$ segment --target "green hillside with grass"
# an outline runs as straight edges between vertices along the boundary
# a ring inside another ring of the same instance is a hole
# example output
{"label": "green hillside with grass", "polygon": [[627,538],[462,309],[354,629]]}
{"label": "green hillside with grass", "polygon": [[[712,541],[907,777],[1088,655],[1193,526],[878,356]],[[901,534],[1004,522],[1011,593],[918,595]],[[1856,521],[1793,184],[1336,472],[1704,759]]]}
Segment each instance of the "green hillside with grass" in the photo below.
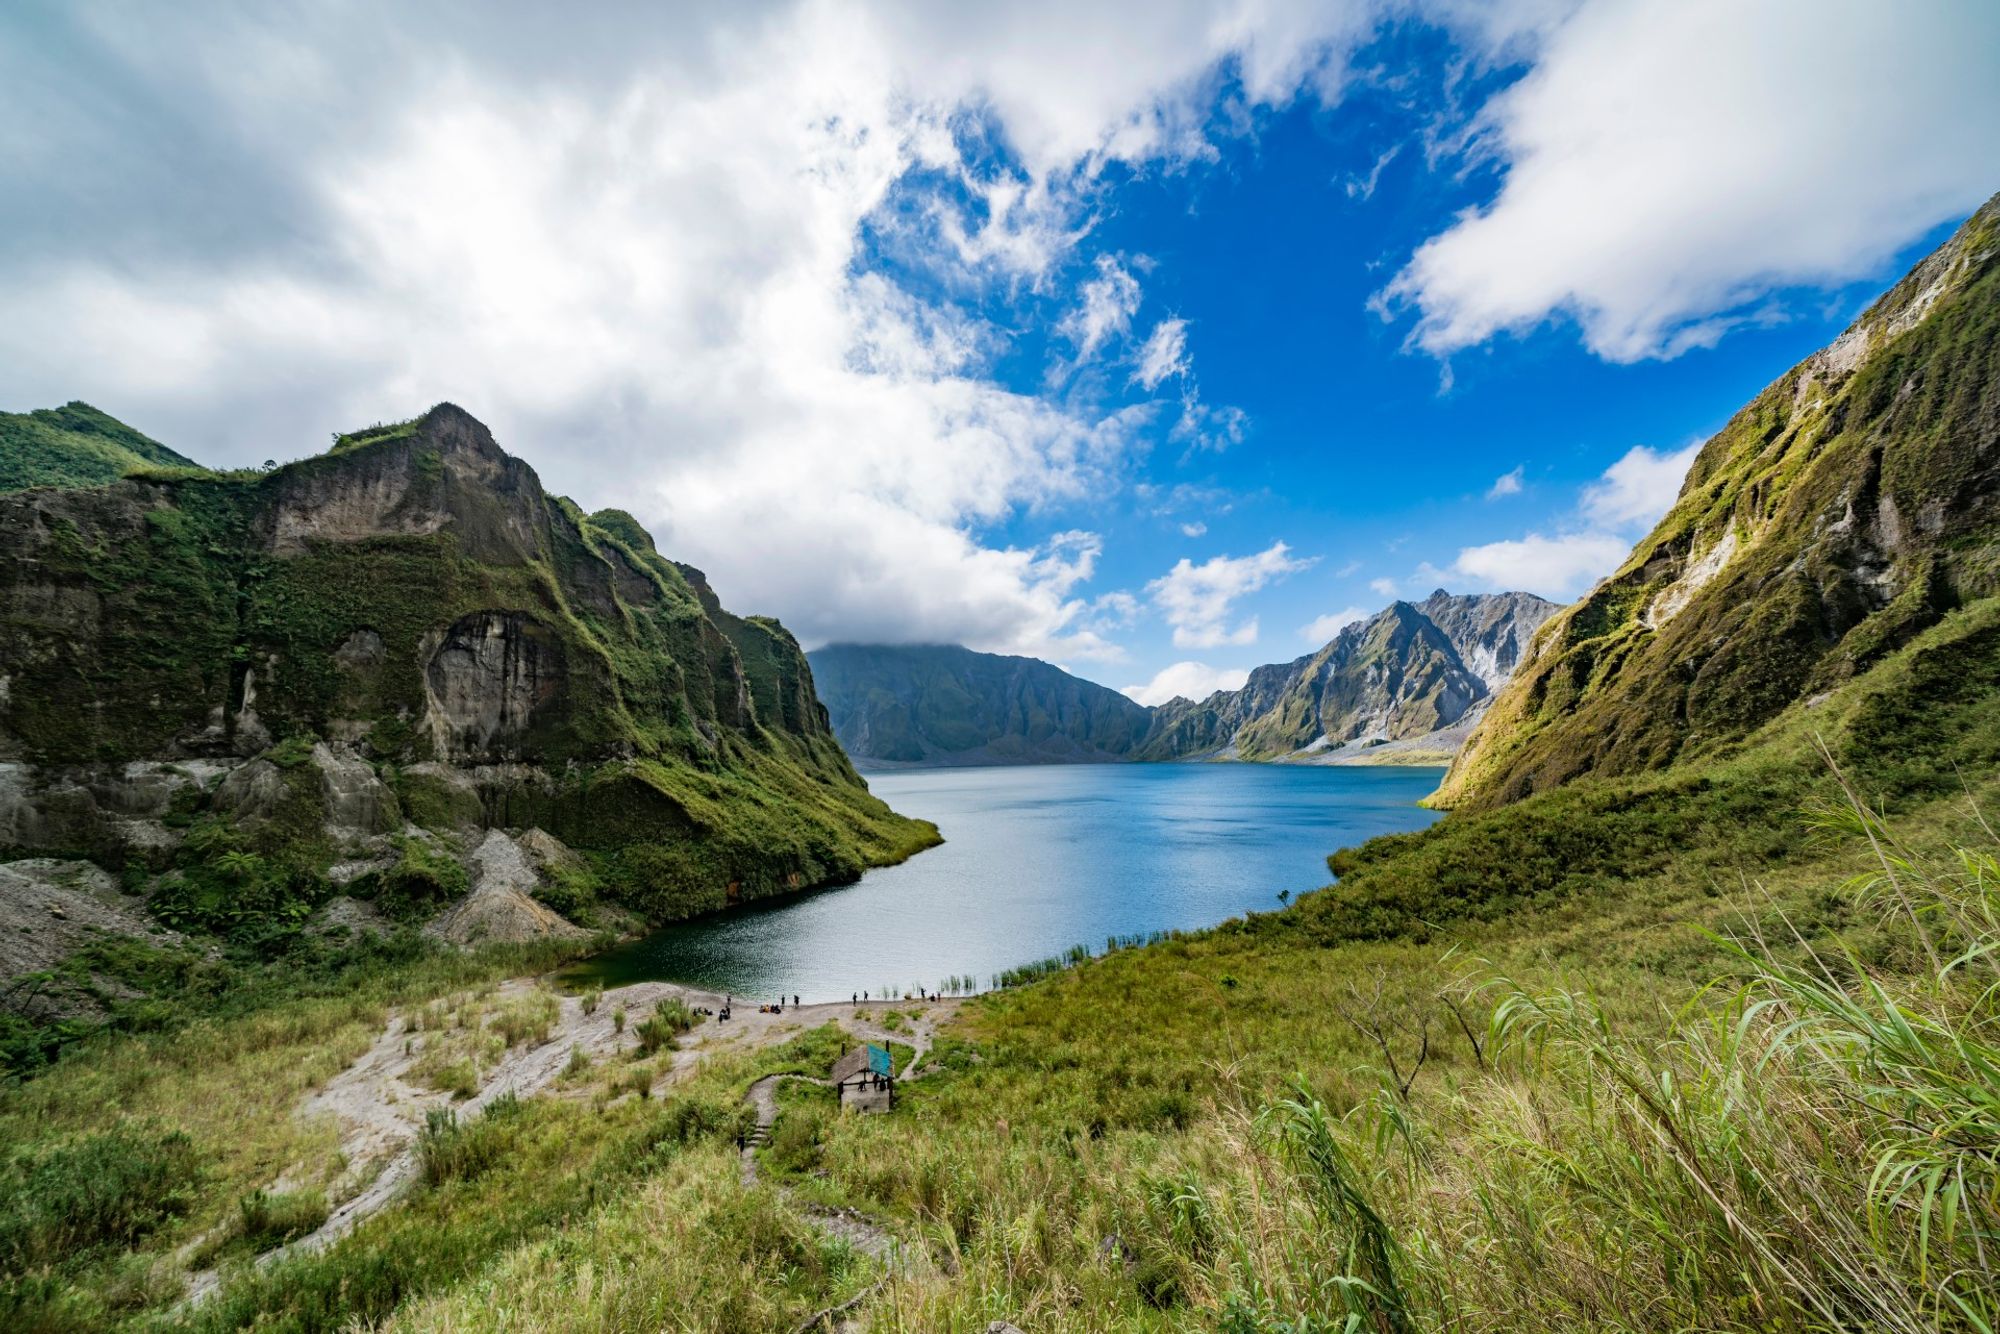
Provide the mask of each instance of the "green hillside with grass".
{"label": "green hillside with grass", "polygon": [[[147,946],[156,999],[143,1022],[94,1037],[0,1094],[0,1324],[27,1329],[829,1329],[1405,1334],[1421,1331],[1986,1331],[2000,1323],[2000,771],[2000,614],[1982,514],[1996,478],[1988,367],[2000,352],[1989,251],[1972,225],[1885,305],[1866,360],[1791,398],[1848,405],[1802,441],[1785,413],[1711,443],[1677,509],[1612,582],[1550,622],[1453,785],[1458,807],[1433,827],[1333,854],[1334,883],[1283,909],[1136,946],[1093,942],[963,1006],[895,1003],[735,1044],[689,1017],[681,1003],[609,993],[559,996],[550,968],[586,946],[571,940],[444,954],[407,935],[291,968],[218,970],[196,946]],[[412,1144],[407,1188],[343,1233],[321,1231],[357,1194],[331,1124],[297,1109],[354,1071],[403,1059],[426,1090],[481,1087],[479,1111],[435,1105]],[[827,1087],[779,1084],[768,1140],[740,1153],[761,1076],[821,1072],[864,1026],[901,1034],[939,1026],[885,1116],[844,1115]],[[540,1050],[565,1059],[536,1097],[479,1084],[481,1071],[527,1068]],[[1904,538],[1848,563],[1893,510]],[[554,1043],[558,1024],[597,1034],[597,1048]],[[1737,554],[1703,565],[1724,518]]]}
{"label": "green hillside with grass", "polygon": [[[244,1206],[282,1162],[319,1181],[327,1146],[286,1110],[364,1051],[386,1016],[490,994],[491,982],[547,968],[552,952],[385,958],[209,998],[196,988],[149,1033],[98,1040],[0,1098],[0,1128],[16,1144],[11,1308],[45,1327],[334,1328],[358,1319],[404,1330],[668,1323],[703,1330],[789,1328],[854,1297],[863,1328],[1122,1330],[1977,1328],[1994,1314],[1991,1093],[2000,1044],[1990,952],[2000,940],[1993,839],[1978,816],[2000,793],[2000,603],[1961,609],[1816,705],[1795,704],[1732,757],[1630,778],[1581,782],[1335,858],[1342,882],[1281,911],[1103,956],[970,1004],[889,1117],[841,1116],[822,1089],[788,1093],[756,1187],[738,1184],[739,1097],[758,1073],[821,1068],[838,1035],[713,1062],[653,1099],[662,1053],[584,1062],[558,1095],[477,1116],[405,1199],[330,1248],[259,1269],[241,1263],[286,1227]],[[815,1230],[808,1210],[824,1205],[884,1220],[913,1258],[902,1278]],[[183,1309],[176,1248],[208,1235],[239,1261],[215,1299]],[[111,1170],[120,1184],[100,1217],[58,1225],[81,1172]]]}
{"label": "green hillside with grass", "polygon": [[[99,487],[33,488],[0,500],[0,856],[19,860],[23,882],[59,896],[103,870],[128,898],[108,900],[106,932],[171,930],[260,964],[289,958],[344,912],[380,929],[421,924],[472,892],[485,914],[461,935],[575,932],[666,921],[856,877],[935,842],[932,826],[898,816],[868,792],[829,730],[799,644],[775,621],[725,612],[699,571],[664,559],[629,515],[589,515],[554,495],[467,413],[444,404],[414,421],[343,436],[328,453],[261,474],[147,473]],[[33,1063],[98,1023],[126,1026],[182,982],[145,946],[89,937],[82,961],[60,962],[46,918],[25,917],[0,966],[12,991],[8,1064]],[[482,870],[478,849],[498,830],[496,871]]]}
{"label": "green hillside with grass", "polygon": [[35,487],[85,487],[103,485],[141,469],[199,470],[199,465],[85,403],[72,402],[60,408],[37,410],[26,414],[0,413],[0,493]]}
{"label": "green hillside with grass", "polygon": [[1726,750],[1794,700],[1828,691],[1865,670],[1950,610],[2000,591],[2000,200],[1995,198],[1861,316],[1837,342],[1780,377],[1702,447],[1675,506],[1616,573],[1542,630],[1530,659],[1493,706],[1436,797],[1439,805],[1491,806],[1588,774],[1631,773]]}

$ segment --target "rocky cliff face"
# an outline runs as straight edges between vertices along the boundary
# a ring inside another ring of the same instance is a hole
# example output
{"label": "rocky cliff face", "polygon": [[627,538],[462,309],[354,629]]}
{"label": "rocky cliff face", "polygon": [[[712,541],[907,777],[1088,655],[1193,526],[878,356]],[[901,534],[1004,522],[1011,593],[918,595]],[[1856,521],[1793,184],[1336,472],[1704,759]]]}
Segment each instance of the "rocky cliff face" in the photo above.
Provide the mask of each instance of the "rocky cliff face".
{"label": "rocky cliff face", "polygon": [[982,764],[1099,762],[1125,758],[1148,731],[1150,711],[1119,693],[1072,676],[1038,660],[978,653],[956,646],[883,646],[833,645],[811,654],[814,675],[837,736],[853,755],[877,762],[895,764]]}
{"label": "rocky cliff face", "polygon": [[0,496],[0,855],[77,854],[116,868],[205,926],[227,920],[231,892],[216,847],[244,854],[238,907],[275,896],[291,911],[431,856],[468,858],[489,828],[539,830],[584,853],[571,887],[614,896],[648,917],[671,917],[855,875],[936,838],[929,826],[901,819],[868,794],[832,735],[799,646],[776,622],[727,614],[699,572],[663,559],[639,525],[618,511],[591,516],[556,496],[463,410],[443,404],[416,421],[346,436],[327,454],[259,475],[183,470],[88,487],[38,488]]}
{"label": "rocky cliff face", "polygon": [[1518,660],[1522,647],[1555,606],[1529,593],[1454,596],[1439,589],[1420,604],[1398,602],[1368,620],[1348,626],[1319,651],[1286,665],[1260,668],[1241,691],[1219,693],[1200,703],[1176,699],[1156,712],[1155,728],[1139,757],[1165,759],[1204,755],[1248,759],[1357,759],[1437,762],[1448,756]]}
{"label": "rocky cliff face", "polygon": [[1729,746],[1794,702],[1813,697],[1858,674],[1962,603],[2000,591],[2000,201],[1995,199],[1859,318],[1834,344],[1789,371],[1737,414],[1698,454],[1675,507],[1611,577],[1544,628],[1527,662],[1495,704],[1437,796],[1440,805],[1493,806],[1583,775],[1631,773]]}

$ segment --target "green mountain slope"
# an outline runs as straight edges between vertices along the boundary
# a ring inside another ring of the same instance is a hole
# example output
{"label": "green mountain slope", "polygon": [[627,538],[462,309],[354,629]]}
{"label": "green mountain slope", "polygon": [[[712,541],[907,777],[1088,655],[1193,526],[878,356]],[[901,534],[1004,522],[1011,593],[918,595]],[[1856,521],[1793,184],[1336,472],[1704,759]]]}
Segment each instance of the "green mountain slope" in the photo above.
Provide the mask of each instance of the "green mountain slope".
{"label": "green mountain slope", "polygon": [[73,401],[63,407],[22,414],[0,413],[0,493],[41,486],[72,487],[93,486],[115,481],[131,471],[150,467],[192,469],[199,465],[86,404]]}
{"label": "green mountain slope", "polygon": [[1149,710],[1118,693],[1034,659],[978,653],[960,647],[831,645],[810,654],[813,673],[836,735],[852,755],[880,762],[922,764],[1090,762],[1123,759],[1144,738],[1150,723]]}
{"label": "green mountain slope", "polygon": [[1841,338],[1773,383],[1702,448],[1676,505],[1615,574],[1545,627],[1528,662],[1496,702],[1435,799],[1441,805],[1488,807],[1589,774],[1627,774],[1725,750],[1792,702],[1832,690],[1955,608],[2000,588],[2000,199],[1995,199],[1862,315]]}
{"label": "green mountain slope", "polygon": [[[546,958],[428,961],[337,986],[215,1003],[198,961],[185,966],[180,1016],[153,1004],[130,1021],[145,1033],[88,1045],[0,1096],[18,1250],[36,1262],[5,1296],[36,1328],[382,1326],[426,1331],[720,1313],[711,1325],[798,1329],[834,1310],[865,1327],[987,1328],[1335,1330],[1989,1329],[2000,1319],[1992,1071],[2000,1055],[1993,810],[2000,788],[2000,597],[1961,577],[1960,602],[1819,689],[1779,703],[1733,742],[1679,747],[1670,762],[1579,776],[1330,857],[1338,882],[1277,910],[1040,970],[1041,980],[964,1004],[900,1005],[887,1028],[930,1044],[886,1116],[842,1115],[832,1091],[793,1084],[744,1190],[745,1088],[759,1075],[820,1069],[877,1026],[872,1007],[827,1006],[828,1026],[761,1052],[697,1039],[664,1097],[630,1096],[660,1067],[631,1057],[577,1062],[557,1088],[429,1129],[419,1181],[332,1245],[270,1264],[232,1263],[206,1304],[184,1303],[187,1273],[219,1235],[245,1256],[254,1219],[324,1201],[354,1167],[297,1108],[340,1070],[375,1066],[385,1034],[407,1048],[430,1015],[481,1031],[483,982],[544,971]],[[897,1271],[824,1233],[830,1216],[881,1228],[912,1261]],[[1783,612],[1792,584],[1781,578],[1744,590],[1751,622]],[[1648,683],[1624,674],[1617,686],[1644,702]],[[1561,645],[1574,609],[1537,642]]]}
{"label": "green mountain slope", "polygon": [[[777,622],[724,612],[700,572],[662,558],[638,524],[617,511],[586,517],[458,408],[442,404],[417,421],[346,436],[328,453],[264,474],[143,477],[92,489],[32,489],[0,499],[0,849],[71,853],[167,873],[155,896],[203,927],[258,917],[258,902],[305,910],[357,875],[392,880],[409,871],[411,836],[464,855],[488,828],[540,829],[586,854],[604,889],[647,917],[670,918],[815,884],[845,881],[936,839],[930,826],[900,818],[868,793],[829,730],[802,651]],[[222,843],[261,859],[236,889],[217,868]]]}

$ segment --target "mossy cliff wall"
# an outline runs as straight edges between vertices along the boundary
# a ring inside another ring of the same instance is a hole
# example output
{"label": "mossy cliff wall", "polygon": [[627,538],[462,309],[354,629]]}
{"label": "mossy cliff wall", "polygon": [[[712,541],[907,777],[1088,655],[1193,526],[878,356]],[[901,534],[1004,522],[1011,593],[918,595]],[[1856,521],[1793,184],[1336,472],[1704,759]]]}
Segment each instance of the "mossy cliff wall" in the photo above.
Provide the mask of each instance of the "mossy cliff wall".
{"label": "mossy cliff wall", "polygon": [[603,875],[652,917],[676,916],[788,889],[846,880],[935,840],[931,827],[899,817],[869,794],[830,732],[799,645],[776,621],[729,615],[697,571],[662,558],[637,522],[617,511],[591,516],[543,490],[536,475],[460,408],[442,404],[417,421],[343,437],[329,453],[262,474],[143,474],[103,486],[0,494],[0,849],[86,854],[110,863],[171,861],[184,826],[233,804],[266,821],[292,791],[310,808],[295,824],[333,831],[307,859],[322,873],[349,843],[411,824],[462,834],[487,826],[541,827],[593,855]]}
{"label": "mossy cliff wall", "polygon": [[1821,694],[1864,672],[1953,609],[2000,591],[2000,198],[1995,198],[1863,315],[1842,337],[1767,388],[1702,447],[1675,506],[1613,576],[1541,629],[1529,657],[1487,715],[1433,801],[1444,806],[1489,808],[1588,774],[1616,775],[1661,768],[1684,757],[1721,753],[1795,701]]}

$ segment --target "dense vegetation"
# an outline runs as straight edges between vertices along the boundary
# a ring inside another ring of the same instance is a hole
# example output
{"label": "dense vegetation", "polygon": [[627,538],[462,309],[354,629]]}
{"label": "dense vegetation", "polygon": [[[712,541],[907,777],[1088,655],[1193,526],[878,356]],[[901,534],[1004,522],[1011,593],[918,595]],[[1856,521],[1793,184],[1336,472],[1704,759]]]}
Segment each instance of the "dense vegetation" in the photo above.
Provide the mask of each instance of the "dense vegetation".
{"label": "dense vegetation", "polygon": [[[1219,1330],[1234,1334],[1575,1330],[1990,1331],[2000,1316],[2000,841],[1985,814],[2000,793],[2000,600],[1971,576],[1991,552],[1969,528],[1949,557],[1952,595],[1837,651],[1842,667],[1774,677],[1787,689],[1659,763],[1625,764],[1616,744],[1647,733],[1645,676],[1622,678],[1639,712],[1604,736],[1600,769],[1333,856],[1338,882],[1281,911],[1053,966],[967,1006],[887,1117],[841,1116],[826,1089],[789,1086],[757,1182],[738,1174],[744,1090],[761,1073],[823,1070],[845,1040],[822,1028],[755,1055],[716,1054],[683,1081],[662,1083],[691,1012],[661,1006],[600,1063],[576,1050],[552,1094],[431,1117],[408,1195],[325,1248],[251,1261],[317,1219],[343,1169],[329,1123],[295,1115],[302,1099],[380,1045],[393,1013],[417,1082],[466,1097],[495,1053],[542,1040],[558,1004],[543,983],[493,985],[552,967],[577,945],[445,955],[408,937],[247,988],[165,990],[155,1025],[91,1038],[0,1095],[0,1327],[27,1329],[800,1329],[833,1309],[870,1329],[977,1332],[998,1318],[1038,1331]],[[1605,605],[1586,599],[1545,642],[1571,667],[1643,658],[1651,641],[1605,612],[1616,655],[1571,654]],[[901,1249],[887,1265],[816,1225],[841,1207],[883,1219]],[[221,1260],[218,1290],[184,1303],[189,1266]],[[1783,580],[1748,603],[1751,621],[1790,614]],[[1956,448],[1950,422],[1909,445],[1917,460]],[[1931,380],[1906,362],[1896,403],[1922,403]],[[1954,377],[1954,400],[1979,418],[1988,390]],[[1554,738],[1569,725],[1551,711],[1533,729]]]}
{"label": "dense vegetation", "polygon": [[[0,499],[1,649],[10,683],[0,698],[0,758],[28,763],[39,787],[29,850],[179,872],[163,907],[209,929],[218,911],[275,921],[310,901],[337,849],[321,831],[329,778],[313,744],[328,741],[370,766],[371,835],[414,825],[440,835],[486,826],[541,827],[594,858],[600,884],[629,890],[641,912],[664,919],[806,885],[845,881],[936,838],[871,798],[829,732],[800,647],[777,622],[725,612],[699,572],[662,558],[639,525],[618,511],[587,517],[499,449],[481,424],[447,404],[415,421],[343,436],[329,453],[259,475],[149,474],[106,487],[32,490]],[[95,801],[61,787],[72,769],[186,759],[271,766],[248,790],[256,818],[217,805],[215,784],[187,778],[167,819],[196,831],[184,844],[166,836],[133,844],[128,791]]]}
{"label": "dense vegetation", "polygon": [[1993,200],[1858,319],[1843,338],[1778,379],[1702,447],[1676,505],[1615,574],[1545,627],[1531,660],[1497,701],[1440,791],[1440,805],[1489,807],[1588,773],[1631,773],[1726,749],[1795,700],[1825,692],[1862,672],[1948,611],[2000,591],[2000,468],[2000,198]]}
{"label": "dense vegetation", "polygon": [[203,472],[197,464],[84,403],[73,402],[57,409],[44,409],[24,414],[0,413],[0,493],[41,486],[68,487],[103,485],[138,470]]}

